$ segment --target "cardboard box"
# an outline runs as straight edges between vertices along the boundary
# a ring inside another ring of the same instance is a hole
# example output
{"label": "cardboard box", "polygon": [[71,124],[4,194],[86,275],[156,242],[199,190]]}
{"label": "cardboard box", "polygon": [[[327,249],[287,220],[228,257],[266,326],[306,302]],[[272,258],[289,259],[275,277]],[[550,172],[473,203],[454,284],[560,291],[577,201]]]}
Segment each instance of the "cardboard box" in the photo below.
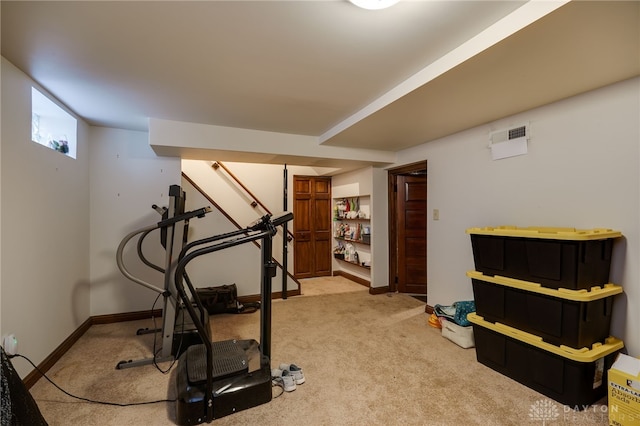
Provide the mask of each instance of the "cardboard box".
{"label": "cardboard box", "polygon": [[609,425],[623,426],[640,425],[640,359],[623,354],[619,354],[608,373],[608,399]]}
{"label": "cardboard box", "polygon": [[444,319],[441,319],[442,329],[442,336],[455,343],[459,346],[463,348],[470,348],[475,346],[473,328],[472,326],[464,327],[457,324],[451,321],[448,321]]}

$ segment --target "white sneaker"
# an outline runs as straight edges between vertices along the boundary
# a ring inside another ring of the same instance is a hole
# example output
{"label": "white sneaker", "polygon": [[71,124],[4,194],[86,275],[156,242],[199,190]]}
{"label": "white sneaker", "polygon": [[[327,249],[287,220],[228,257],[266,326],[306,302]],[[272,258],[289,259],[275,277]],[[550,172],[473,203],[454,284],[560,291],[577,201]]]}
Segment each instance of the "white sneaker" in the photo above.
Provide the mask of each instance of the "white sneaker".
{"label": "white sneaker", "polygon": [[288,370],[272,369],[271,372],[272,380],[272,384],[280,386],[287,392],[291,392],[296,390],[296,382],[293,376]]}
{"label": "white sneaker", "polygon": [[284,363],[279,365],[279,369],[283,371],[288,371],[295,381],[296,384],[299,385],[305,383],[305,378],[303,372],[301,368],[294,364],[284,364]]}

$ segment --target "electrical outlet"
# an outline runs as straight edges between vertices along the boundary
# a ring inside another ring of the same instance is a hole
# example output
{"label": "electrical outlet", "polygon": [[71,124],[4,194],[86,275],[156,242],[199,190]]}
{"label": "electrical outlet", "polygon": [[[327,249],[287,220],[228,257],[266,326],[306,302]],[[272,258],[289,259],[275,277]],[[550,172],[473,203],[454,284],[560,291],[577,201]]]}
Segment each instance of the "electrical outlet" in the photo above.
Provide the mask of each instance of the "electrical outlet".
{"label": "electrical outlet", "polygon": [[439,220],[439,209],[433,209],[433,220]]}
{"label": "electrical outlet", "polygon": [[5,335],[3,338],[3,346],[6,354],[9,355],[15,355],[17,352],[18,347],[18,343],[17,339],[13,333],[11,334]]}

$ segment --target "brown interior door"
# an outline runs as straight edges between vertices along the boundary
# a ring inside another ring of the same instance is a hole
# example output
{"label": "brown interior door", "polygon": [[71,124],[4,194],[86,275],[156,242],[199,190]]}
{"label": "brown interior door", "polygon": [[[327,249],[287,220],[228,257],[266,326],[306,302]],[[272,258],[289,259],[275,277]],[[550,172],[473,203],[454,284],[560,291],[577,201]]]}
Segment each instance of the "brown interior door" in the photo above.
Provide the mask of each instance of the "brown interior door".
{"label": "brown interior door", "polygon": [[331,178],[323,177],[293,176],[294,194],[293,206],[294,220],[294,276],[299,279],[331,275],[331,239],[332,235],[331,224]]}
{"label": "brown interior door", "polygon": [[396,243],[397,251],[397,292],[426,295],[427,291],[427,281],[426,216],[427,184],[426,175],[397,175],[396,209],[397,237]]}

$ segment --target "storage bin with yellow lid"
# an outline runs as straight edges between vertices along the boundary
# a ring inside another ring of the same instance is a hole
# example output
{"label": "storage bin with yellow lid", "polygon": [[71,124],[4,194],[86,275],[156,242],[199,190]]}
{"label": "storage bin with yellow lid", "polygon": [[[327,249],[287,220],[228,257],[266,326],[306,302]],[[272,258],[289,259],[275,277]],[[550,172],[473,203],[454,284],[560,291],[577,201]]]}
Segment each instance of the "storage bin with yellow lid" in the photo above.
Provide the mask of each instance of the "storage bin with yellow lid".
{"label": "storage bin with yellow lid", "polygon": [[603,228],[588,230],[580,230],[573,228],[533,227],[520,228],[513,226],[501,226],[499,227],[469,228],[466,232],[471,238],[475,266],[476,270],[490,276],[496,275],[538,283],[547,288],[585,289],[609,283],[609,277],[613,240],[622,236],[621,232]]}
{"label": "storage bin with yellow lid", "polygon": [[622,341],[611,336],[602,343],[595,344],[590,348],[575,349],[560,345],[556,346],[545,342],[539,337],[499,323],[489,323],[474,312],[466,316],[473,326],[477,361],[494,370],[575,410],[583,410],[603,397],[607,394],[607,372],[612,365],[617,355],[624,346]]}
{"label": "storage bin with yellow lid", "polygon": [[497,276],[487,276],[477,271],[468,271],[467,275],[472,281],[476,313],[489,322],[499,322],[539,336],[546,342],[556,345],[564,345],[574,348],[591,347],[594,343],[603,342],[610,334],[610,327],[615,295],[622,293],[622,287],[614,284],[607,284],[586,290],[550,289],[535,283]]}

